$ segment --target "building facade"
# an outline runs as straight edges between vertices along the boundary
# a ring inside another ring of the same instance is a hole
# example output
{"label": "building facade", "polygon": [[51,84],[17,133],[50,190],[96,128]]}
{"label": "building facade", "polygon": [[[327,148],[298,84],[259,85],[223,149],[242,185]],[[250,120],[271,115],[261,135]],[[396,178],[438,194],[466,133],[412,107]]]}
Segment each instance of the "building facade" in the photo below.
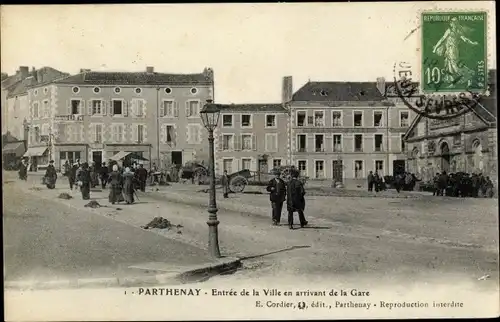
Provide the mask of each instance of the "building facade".
{"label": "building facade", "polygon": [[490,70],[489,80],[490,96],[481,99],[476,107],[465,114],[458,117],[446,120],[438,120],[418,116],[411,125],[406,133],[408,152],[408,164],[411,171],[420,175],[423,180],[430,180],[436,173],[444,171],[451,173],[455,172],[480,173],[491,178],[495,183],[498,174],[497,169],[497,139],[496,118],[497,114],[496,91],[496,70]]}
{"label": "building facade", "polygon": [[288,111],[280,104],[232,104],[228,105],[220,105],[221,111],[218,127],[214,130],[216,153],[216,173],[222,174],[225,169],[230,174],[240,170],[247,169],[253,172],[267,173],[274,168],[288,164],[289,158],[288,131]]}
{"label": "building facade", "polygon": [[405,105],[392,102],[386,96],[385,80],[379,78],[377,82],[309,82],[293,94],[292,100],[288,103],[290,111],[290,121],[291,161],[301,172],[301,174],[312,179],[360,180],[364,180],[370,171],[377,172],[382,175],[392,175],[396,172],[405,170],[405,146],[403,135],[408,127],[413,116]]}
{"label": "building facade", "polygon": [[174,74],[156,73],[153,67],[148,67],[145,72],[93,72],[85,69],[78,74],[61,79],[46,86],[33,86],[28,92],[28,102],[30,106],[30,126],[29,149],[38,150],[45,148],[49,151],[47,158],[41,158],[40,162],[45,163],[49,158],[54,159],[56,166],[60,167],[66,160],[94,161],[99,164],[111,158],[119,152],[130,152],[143,157],[158,165],[165,166],[172,163],[181,164],[194,159],[202,160],[208,158],[208,144],[199,113],[205,101],[213,98],[213,71],[207,67],[201,74]]}

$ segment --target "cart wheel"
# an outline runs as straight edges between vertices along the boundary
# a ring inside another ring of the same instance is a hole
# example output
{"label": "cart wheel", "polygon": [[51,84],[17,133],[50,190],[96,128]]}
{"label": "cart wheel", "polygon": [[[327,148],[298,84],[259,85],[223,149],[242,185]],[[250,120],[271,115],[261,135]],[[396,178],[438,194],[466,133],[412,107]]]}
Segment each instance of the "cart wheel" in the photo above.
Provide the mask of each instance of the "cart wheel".
{"label": "cart wheel", "polygon": [[241,193],[244,189],[245,187],[248,183],[247,179],[242,176],[237,176],[233,178],[230,181],[229,187],[231,192],[236,193]]}

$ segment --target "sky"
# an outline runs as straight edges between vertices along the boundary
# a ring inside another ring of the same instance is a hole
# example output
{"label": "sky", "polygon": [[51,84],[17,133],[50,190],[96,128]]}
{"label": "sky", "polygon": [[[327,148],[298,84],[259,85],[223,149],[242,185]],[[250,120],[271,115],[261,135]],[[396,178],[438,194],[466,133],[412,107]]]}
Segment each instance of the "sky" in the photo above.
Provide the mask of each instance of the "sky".
{"label": "sky", "polygon": [[146,66],[154,66],[156,72],[187,73],[200,73],[206,66],[214,69],[216,101],[220,103],[271,103],[281,101],[282,76],[293,76],[294,92],[308,81],[375,81],[377,77],[393,78],[393,67],[396,61],[409,61],[418,66],[419,31],[407,37],[419,24],[419,11],[431,9],[439,10],[448,9],[458,10],[477,9],[489,11],[489,66],[496,68],[496,45],[495,10],[493,1],[445,2],[369,3],[235,4],[181,4],[59,5],[1,6],[1,71],[12,75],[19,66],[41,67],[48,66],[73,74],[83,68],[99,71],[145,71]]}

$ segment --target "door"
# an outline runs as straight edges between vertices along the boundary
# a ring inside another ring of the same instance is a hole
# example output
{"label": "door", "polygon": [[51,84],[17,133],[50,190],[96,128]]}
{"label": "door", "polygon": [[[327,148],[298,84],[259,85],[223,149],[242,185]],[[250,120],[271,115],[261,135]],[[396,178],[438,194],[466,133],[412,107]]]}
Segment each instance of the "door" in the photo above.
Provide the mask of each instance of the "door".
{"label": "door", "polygon": [[103,155],[102,151],[93,151],[92,154],[92,159],[95,163],[97,169],[100,169],[102,164],[102,155]]}
{"label": "door", "polygon": [[343,161],[341,160],[333,160],[332,167],[333,179],[335,179],[337,181],[343,182]]}
{"label": "door", "polygon": [[171,155],[172,164],[179,165],[183,166],[183,158],[182,151],[173,151],[172,150]]}
{"label": "door", "polygon": [[[395,176],[399,174],[401,174],[405,172],[405,161],[403,160],[394,160],[393,163],[393,176]],[[415,168],[416,170],[416,167]]]}
{"label": "door", "polygon": [[259,162],[258,167],[259,171],[262,173],[267,174],[268,172],[268,165],[267,160],[264,160],[262,159],[257,162]]}

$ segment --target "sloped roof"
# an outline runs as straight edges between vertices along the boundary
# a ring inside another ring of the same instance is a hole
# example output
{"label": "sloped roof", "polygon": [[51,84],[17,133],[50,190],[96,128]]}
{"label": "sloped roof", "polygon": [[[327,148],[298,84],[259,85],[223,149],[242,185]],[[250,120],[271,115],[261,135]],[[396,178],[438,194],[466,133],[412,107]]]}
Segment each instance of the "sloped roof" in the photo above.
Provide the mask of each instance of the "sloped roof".
{"label": "sloped roof", "polygon": [[255,112],[280,112],[285,113],[288,111],[280,104],[268,104],[264,103],[260,104],[256,103],[257,104],[218,104],[219,109],[220,108],[222,113],[227,112],[237,112],[242,113],[246,112],[250,113]]}
{"label": "sloped roof", "polygon": [[375,82],[309,82],[293,94],[292,101],[381,101],[385,99],[384,97],[377,88]]}
{"label": "sloped roof", "polygon": [[85,84],[94,85],[151,85],[168,84],[191,85],[208,85],[213,83],[213,79],[210,77],[202,73],[192,74],[174,74],[158,73],[136,72],[85,72],[61,79],[54,82],[60,84],[70,84],[81,85]]}
{"label": "sloped roof", "polygon": [[[42,85],[52,83],[56,78],[51,77],[46,79],[42,82],[38,82],[36,78],[33,84],[29,85],[24,81],[26,80],[21,80],[16,83],[11,84],[8,88],[8,97],[12,97],[18,95],[23,95],[27,93],[28,88]],[[46,72],[47,70],[51,70],[60,73],[60,76],[57,78],[67,77],[71,74],[61,72],[51,67],[43,67],[36,70],[35,69],[35,73],[31,72],[28,77],[35,77],[37,72]]]}
{"label": "sloped roof", "polygon": [[1,88],[3,89],[7,89],[15,84],[17,83],[15,82],[19,82],[17,75],[11,75],[4,79],[1,83]]}

